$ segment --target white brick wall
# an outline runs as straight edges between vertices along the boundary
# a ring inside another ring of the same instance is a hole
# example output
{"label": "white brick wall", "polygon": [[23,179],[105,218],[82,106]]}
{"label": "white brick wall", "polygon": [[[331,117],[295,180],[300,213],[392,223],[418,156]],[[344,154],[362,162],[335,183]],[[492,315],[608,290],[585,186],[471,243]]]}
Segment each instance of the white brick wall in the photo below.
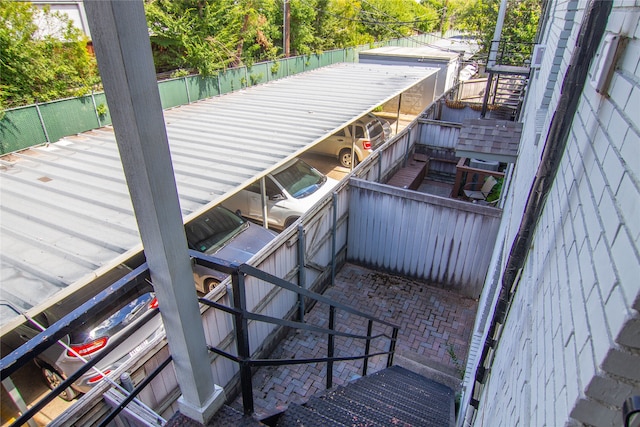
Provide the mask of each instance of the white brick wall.
{"label": "white brick wall", "polygon": [[[606,30],[621,33],[629,38],[609,86],[608,97],[601,96],[587,83],[582,94],[559,170],[538,223],[517,292],[513,299],[488,378],[479,397],[480,405],[475,417],[466,419],[474,425],[512,426],[517,425],[548,426],[576,425],[619,426],[622,422],[620,408],[625,398],[640,393],[640,226],[640,24],[640,4],[632,0],[615,0]],[[542,40],[547,46],[542,67],[532,81],[523,116],[524,127],[520,153],[503,219],[503,242],[505,253],[509,253],[538,164],[530,159],[540,159],[546,134],[536,146],[534,131],[536,109],[549,107],[545,132],[561,95],[560,88],[574,49],[587,0],[552,2],[550,20],[545,24]]]}

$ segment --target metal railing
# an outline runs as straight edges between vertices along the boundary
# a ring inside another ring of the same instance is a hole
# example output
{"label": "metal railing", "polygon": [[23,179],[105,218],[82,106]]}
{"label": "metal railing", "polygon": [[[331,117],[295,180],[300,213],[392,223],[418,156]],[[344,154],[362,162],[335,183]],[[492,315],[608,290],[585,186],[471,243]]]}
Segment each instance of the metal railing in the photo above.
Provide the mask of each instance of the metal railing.
{"label": "metal railing", "polygon": [[529,66],[531,59],[535,43],[527,42],[504,40],[492,40],[490,50],[496,52],[495,64],[489,64],[489,66],[496,65],[519,66]]}
{"label": "metal railing", "polygon": [[[318,363],[327,363],[326,389],[332,388],[333,383],[333,362],[363,360],[362,377],[367,375],[369,358],[383,356],[387,356],[386,367],[392,367],[399,327],[393,324],[354,309],[317,293],[310,291],[246,264],[235,266],[230,264],[220,265],[215,259],[195,251],[190,254],[198,264],[231,274],[233,308],[201,297],[200,302],[206,305],[233,315],[236,336],[237,356],[212,346],[208,350],[239,364],[241,388],[244,411],[248,416],[254,412],[253,390],[251,368],[255,367]],[[248,311],[246,306],[245,285],[245,276],[251,276],[315,301],[329,306],[329,324],[327,328],[304,323],[304,318],[296,321],[266,316]],[[248,324],[249,320],[269,323],[284,327],[288,327],[327,335],[327,357],[296,359],[269,359],[253,358],[249,343]],[[363,335],[337,331],[335,327],[336,310],[341,310],[367,320],[367,334]],[[336,357],[335,352],[335,336],[363,340],[364,350],[362,355]],[[371,352],[371,341],[384,338],[389,340],[388,351]],[[372,335],[374,322],[391,329],[391,336],[384,333]]]}
{"label": "metal railing", "polygon": [[[21,368],[36,359],[42,353],[52,346],[61,344],[65,336],[78,327],[98,317],[107,310],[113,301],[129,294],[142,286],[149,286],[149,273],[147,263],[143,264],[91,299],[47,328],[24,344],[4,357],[0,361],[0,378],[3,382],[8,379]],[[82,367],[65,379],[42,398],[24,411],[10,426],[20,426],[28,422],[51,401],[62,393],[84,374],[95,367],[102,359],[109,355],[109,351],[102,351],[86,361]],[[114,349],[136,332],[137,328],[125,328],[122,333],[110,340],[109,348]],[[143,315],[134,323],[139,326],[148,322],[159,313],[158,309],[153,309]],[[136,398],[139,390],[135,393],[130,393],[129,397],[125,400],[127,404]],[[157,370],[145,380],[145,384],[152,380],[161,370]],[[115,410],[109,421],[114,417],[126,406],[121,404],[121,408]],[[139,405],[146,406],[141,402],[137,401]],[[164,420],[158,419],[160,425]],[[160,366],[166,366],[167,362]]]}

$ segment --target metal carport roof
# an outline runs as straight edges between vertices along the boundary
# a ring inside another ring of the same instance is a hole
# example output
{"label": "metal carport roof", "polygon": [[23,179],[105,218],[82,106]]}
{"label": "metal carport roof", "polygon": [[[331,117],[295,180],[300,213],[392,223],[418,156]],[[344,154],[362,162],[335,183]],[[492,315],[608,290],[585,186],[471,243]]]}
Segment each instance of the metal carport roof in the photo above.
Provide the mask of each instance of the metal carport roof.
{"label": "metal carport roof", "polygon": [[[112,127],[105,127],[0,158],[0,245],[1,251],[0,298],[25,311],[35,307],[36,312],[56,299],[91,281],[141,250],[141,243]],[[165,111],[164,115],[183,217],[189,219],[298,155],[310,146],[374,108],[434,75],[438,70],[419,67],[343,63],[334,65]],[[0,308],[0,326],[17,316],[3,304]]]}

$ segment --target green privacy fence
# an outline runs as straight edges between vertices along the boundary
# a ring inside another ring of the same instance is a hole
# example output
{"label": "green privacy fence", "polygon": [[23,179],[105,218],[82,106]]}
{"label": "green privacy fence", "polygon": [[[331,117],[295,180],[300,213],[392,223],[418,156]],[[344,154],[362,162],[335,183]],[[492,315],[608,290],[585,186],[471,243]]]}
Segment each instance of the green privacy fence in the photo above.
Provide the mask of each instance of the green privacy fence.
{"label": "green privacy fence", "polygon": [[[163,109],[171,108],[293,75],[340,62],[357,62],[359,51],[381,46],[402,46],[406,47],[419,46],[435,42],[442,37],[429,34],[424,34],[410,38],[396,39],[382,43],[328,51],[316,54],[293,57],[220,71],[216,76],[204,77],[197,75],[161,81],[158,85]],[[6,110],[0,121],[0,154],[10,153],[33,146],[56,141],[63,137],[76,134],[111,124],[111,118],[104,93],[94,93],[81,97],[54,101]]]}

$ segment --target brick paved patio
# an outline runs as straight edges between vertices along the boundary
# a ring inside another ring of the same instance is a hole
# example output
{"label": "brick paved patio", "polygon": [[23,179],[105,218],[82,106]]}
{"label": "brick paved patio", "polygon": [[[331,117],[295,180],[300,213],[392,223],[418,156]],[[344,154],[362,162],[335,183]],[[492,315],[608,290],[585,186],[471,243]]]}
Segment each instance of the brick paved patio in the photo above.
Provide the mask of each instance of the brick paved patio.
{"label": "brick paved patio", "polygon": [[[464,367],[477,306],[476,301],[425,283],[382,273],[351,264],[347,264],[337,273],[335,285],[328,288],[324,295],[341,303],[399,326],[397,353],[413,360],[417,360],[449,375],[458,376]],[[311,396],[324,390],[326,385],[326,363],[260,368],[253,377],[255,411],[258,415],[272,413],[289,404],[305,402]],[[304,358],[327,357],[327,336],[306,332],[291,331],[272,354],[270,358]],[[338,386],[357,378],[362,374],[363,361],[354,361],[334,363],[333,386]],[[367,321],[337,310],[335,322],[336,329],[340,331],[366,335]],[[335,356],[360,355],[364,353],[364,343],[352,338],[335,337]],[[305,318],[307,324],[328,327],[329,308],[323,304],[316,304]],[[369,361],[368,374],[385,368],[386,356],[378,356]],[[389,340],[373,340],[371,347],[373,352],[388,350]],[[392,329],[375,326],[374,334],[384,332],[390,336]],[[242,400],[239,396],[231,406],[242,411]]]}

